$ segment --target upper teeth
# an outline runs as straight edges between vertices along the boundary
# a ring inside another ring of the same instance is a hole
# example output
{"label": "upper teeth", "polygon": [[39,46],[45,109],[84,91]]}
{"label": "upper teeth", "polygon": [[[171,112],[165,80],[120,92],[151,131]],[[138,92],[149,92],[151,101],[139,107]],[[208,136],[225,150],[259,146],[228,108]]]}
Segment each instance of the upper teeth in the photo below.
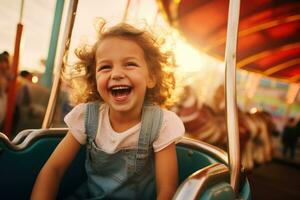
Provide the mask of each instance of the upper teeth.
{"label": "upper teeth", "polygon": [[113,87],[110,89],[114,90],[127,89],[131,87],[127,86],[115,86],[117,87]]}

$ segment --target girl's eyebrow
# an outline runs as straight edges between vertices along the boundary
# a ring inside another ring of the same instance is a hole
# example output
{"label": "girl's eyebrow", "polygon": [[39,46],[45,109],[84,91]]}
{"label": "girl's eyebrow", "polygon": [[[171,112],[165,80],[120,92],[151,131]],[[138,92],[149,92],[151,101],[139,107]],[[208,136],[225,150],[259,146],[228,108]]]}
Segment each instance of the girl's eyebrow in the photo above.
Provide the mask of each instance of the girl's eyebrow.
{"label": "girl's eyebrow", "polygon": [[104,59],[99,58],[101,59],[96,59],[96,64],[103,63],[108,63],[111,61],[109,59],[103,58]]}
{"label": "girl's eyebrow", "polygon": [[125,57],[124,60],[130,60],[131,59],[138,60],[139,58],[135,56],[127,56],[129,57]]}
{"label": "girl's eyebrow", "polygon": [[[140,58],[138,57],[140,56],[131,55],[129,56],[125,56],[127,57],[122,58],[123,61],[134,60],[138,62]],[[107,58],[103,57],[105,58],[96,59],[96,64],[106,63],[110,63],[111,61],[111,59]]]}

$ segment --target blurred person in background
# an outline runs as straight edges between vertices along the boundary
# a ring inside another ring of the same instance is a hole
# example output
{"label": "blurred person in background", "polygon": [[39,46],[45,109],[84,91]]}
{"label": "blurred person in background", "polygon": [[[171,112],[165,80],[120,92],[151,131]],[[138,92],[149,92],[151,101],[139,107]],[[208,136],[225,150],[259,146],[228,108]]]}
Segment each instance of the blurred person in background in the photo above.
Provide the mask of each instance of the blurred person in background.
{"label": "blurred person in background", "polygon": [[38,84],[32,82],[33,75],[30,71],[22,70],[19,74],[17,81],[17,85],[16,102],[13,123],[13,135],[15,135],[24,129],[41,128],[42,124],[43,116],[45,115],[46,109],[47,104],[49,96],[49,90],[46,88]]}
{"label": "blurred person in background", "polygon": [[10,71],[9,73],[10,66],[9,57],[9,53],[5,51],[0,54],[0,131],[2,131],[3,122],[6,114],[7,100],[7,93],[9,77]]}
{"label": "blurred person in background", "polygon": [[300,118],[298,118],[296,125],[295,124],[297,139],[300,135]]}
{"label": "blurred person in background", "polygon": [[18,128],[17,128],[21,118],[23,114],[30,112],[30,107],[31,99],[29,91],[30,83],[31,85],[32,74],[29,72],[25,70],[24,70],[19,73],[19,76],[17,80],[17,92],[15,108],[14,112],[13,123],[13,133],[16,133]]}
{"label": "blurred person in background", "polygon": [[289,118],[287,123],[284,128],[282,136],[283,152],[283,156],[286,158],[289,151],[290,158],[293,159],[295,158],[295,153],[297,141],[297,134],[295,120],[294,118]]}
{"label": "blurred person in background", "polygon": [[296,124],[295,127],[295,151],[296,151],[298,147],[299,149],[299,145],[296,144],[298,144],[298,140],[300,136],[300,119],[299,116]]}

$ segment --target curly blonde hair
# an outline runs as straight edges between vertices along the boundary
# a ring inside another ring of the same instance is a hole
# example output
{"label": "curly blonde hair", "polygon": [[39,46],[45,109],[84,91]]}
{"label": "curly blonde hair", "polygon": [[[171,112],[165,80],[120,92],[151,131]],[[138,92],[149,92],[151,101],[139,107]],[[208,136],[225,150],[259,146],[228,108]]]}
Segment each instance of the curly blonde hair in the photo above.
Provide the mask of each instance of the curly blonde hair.
{"label": "curly blonde hair", "polygon": [[95,75],[95,53],[100,43],[107,38],[116,37],[125,38],[135,42],[143,49],[146,62],[148,67],[149,73],[155,77],[156,83],[156,87],[147,90],[145,100],[163,107],[170,107],[174,102],[172,97],[172,93],[175,88],[175,82],[174,71],[175,63],[174,54],[170,51],[166,52],[162,52],[161,47],[163,41],[156,38],[148,31],[138,29],[126,23],[121,23],[113,27],[106,30],[104,28],[104,22],[98,32],[98,39],[93,46],[85,45],[75,49],[75,55],[80,59],[73,67],[78,70],[85,70],[85,76],[83,76],[71,79],[71,85],[73,89],[71,101],[75,104],[98,100],[102,100],[97,90],[97,87]]}

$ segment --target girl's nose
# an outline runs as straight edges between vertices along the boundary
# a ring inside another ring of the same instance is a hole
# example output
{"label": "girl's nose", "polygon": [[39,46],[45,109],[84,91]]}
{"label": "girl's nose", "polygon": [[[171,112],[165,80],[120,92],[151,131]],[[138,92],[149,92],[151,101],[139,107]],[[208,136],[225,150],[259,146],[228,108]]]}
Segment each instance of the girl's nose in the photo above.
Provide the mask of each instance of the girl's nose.
{"label": "girl's nose", "polygon": [[117,81],[123,79],[124,77],[124,75],[114,75],[113,74],[112,79]]}
{"label": "girl's nose", "polygon": [[123,70],[116,69],[114,70],[113,71],[111,76],[112,80],[120,80],[124,78],[125,76],[123,72],[121,71]]}

